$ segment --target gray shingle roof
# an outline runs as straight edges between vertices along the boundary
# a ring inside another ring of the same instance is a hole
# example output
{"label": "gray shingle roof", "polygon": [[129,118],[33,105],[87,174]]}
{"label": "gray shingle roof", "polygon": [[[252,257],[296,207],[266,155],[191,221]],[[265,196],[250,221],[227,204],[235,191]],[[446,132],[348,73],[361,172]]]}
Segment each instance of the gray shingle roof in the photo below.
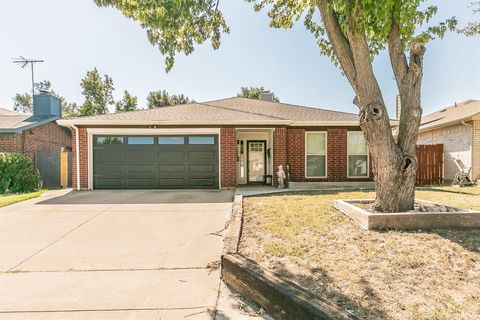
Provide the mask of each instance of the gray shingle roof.
{"label": "gray shingle roof", "polygon": [[469,120],[472,117],[476,115],[480,115],[480,100],[468,100],[448,107],[422,117],[422,119],[420,127],[420,131],[424,131],[430,129],[458,123]]}
{"label": "gray shingle roof", "polygon": [[22,114],[14,112],[4,108],[0,108],[0,133],[20,133],[24,130],[29,129],[49,122],[59,119],[55,116],[34,116],[26,114]]}
{"label": "gray shingle roof", "polygon": [[134,122],[143,121],[190,121],[194,122],[203,121],[227,121],[231,122],[240,121],[262,121],[275,122],[290,121],[358,121],[358,116],[355,114],[307,107],[289,104],[264,101],[237,97],[205,102],[163,107],[159,108],[94,116],[73,118],[72,122],[88,123],[115,121],[130,121]]}

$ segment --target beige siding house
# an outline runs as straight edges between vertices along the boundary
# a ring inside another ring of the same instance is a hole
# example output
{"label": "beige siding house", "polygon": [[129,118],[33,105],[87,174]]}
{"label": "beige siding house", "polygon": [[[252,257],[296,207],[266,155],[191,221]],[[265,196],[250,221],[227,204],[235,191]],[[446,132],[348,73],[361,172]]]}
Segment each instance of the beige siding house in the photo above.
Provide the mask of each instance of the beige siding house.
{"label": "beige siding house", "polygon": [[453,180],[455,174],[461,170],[470,171],[470,177],[475,181],[480,179],[480,100],[468,100],[424,116],[419,130],[418,145],[443,144],[444,148],[444,178],[447,182]]}

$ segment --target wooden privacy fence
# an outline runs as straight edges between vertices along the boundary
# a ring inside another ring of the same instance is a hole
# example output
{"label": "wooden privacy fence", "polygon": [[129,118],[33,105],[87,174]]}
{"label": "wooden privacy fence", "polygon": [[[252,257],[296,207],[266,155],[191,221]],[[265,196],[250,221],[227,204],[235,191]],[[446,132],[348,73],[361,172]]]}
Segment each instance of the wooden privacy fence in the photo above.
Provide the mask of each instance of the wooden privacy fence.
{"label": "wooden privacy fence", "polygon": [[51,189],[64,187],[62,188],[71,187],[71,152],[67,151],[35,151],[35,167],[39,172],[42,183],[42,187]]}
{"label": "wooden privacy fence", "polygon": [[417,184],[443,184],[443,144],[437,144],[435,145],[418,145],[416,150],[416,154],[418,163],[418,169],[416,179]]}

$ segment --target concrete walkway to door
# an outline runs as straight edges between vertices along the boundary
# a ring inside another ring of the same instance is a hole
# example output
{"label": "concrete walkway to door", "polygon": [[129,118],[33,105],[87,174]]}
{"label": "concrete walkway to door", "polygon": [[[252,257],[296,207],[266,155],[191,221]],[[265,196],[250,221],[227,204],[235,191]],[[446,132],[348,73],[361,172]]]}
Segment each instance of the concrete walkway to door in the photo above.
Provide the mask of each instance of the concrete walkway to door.
{"label": "concrete walkway to door", "polygon": [[211,319],[215,309],[220,281],[218,263],[222,251],[224,227],[230,215],[233,191],[86,191],[82,192],[52,191],[41,197],[5,207],[0,209],[0,319]]}

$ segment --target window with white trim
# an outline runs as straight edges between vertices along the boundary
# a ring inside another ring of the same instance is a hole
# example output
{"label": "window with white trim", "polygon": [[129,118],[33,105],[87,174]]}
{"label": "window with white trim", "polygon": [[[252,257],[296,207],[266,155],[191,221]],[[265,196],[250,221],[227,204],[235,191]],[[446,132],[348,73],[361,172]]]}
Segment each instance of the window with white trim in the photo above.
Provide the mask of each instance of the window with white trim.
{"label": "window with white trim", "polygon": [[306,132],[306,177],[326,177],[326,132]]}
{"label": "window with white trim", "polygon": [[363,132],[348,132],[347,138],[348,138],[347,150],[348,158],[348,177],[369,177],[369,158],[367,144]]}

